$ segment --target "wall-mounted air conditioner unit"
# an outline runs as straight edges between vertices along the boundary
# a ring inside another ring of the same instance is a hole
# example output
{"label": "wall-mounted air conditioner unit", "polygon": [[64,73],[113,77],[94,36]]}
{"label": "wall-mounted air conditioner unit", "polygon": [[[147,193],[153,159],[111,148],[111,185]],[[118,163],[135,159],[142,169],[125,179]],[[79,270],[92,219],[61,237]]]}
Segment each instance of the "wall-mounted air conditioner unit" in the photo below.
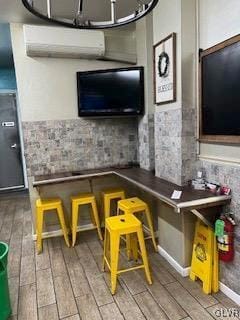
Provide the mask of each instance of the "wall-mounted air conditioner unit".
{"label": "wall-mounted air conditioner unit", "polygon": [[136,36],[135,31],[128,30],[124,31],[116,30],[118,31],[112,30],[107,30],[105,33],[105,53],[104,57],[106,60],[110,60],[124,62],[132,64],[136,64],[137,62],[136,40]]}
{"label": "wall-mounted air conditioner unit", "polygon": [[88,30],[81,30],[68,28],[31,25],[23,25],[26,54],[32,57],[36,56],[41,57],[50,57],[73,58],[95,59],[99,59],[103,57],[105,53],[105,45],[104,34],[102,31]]}

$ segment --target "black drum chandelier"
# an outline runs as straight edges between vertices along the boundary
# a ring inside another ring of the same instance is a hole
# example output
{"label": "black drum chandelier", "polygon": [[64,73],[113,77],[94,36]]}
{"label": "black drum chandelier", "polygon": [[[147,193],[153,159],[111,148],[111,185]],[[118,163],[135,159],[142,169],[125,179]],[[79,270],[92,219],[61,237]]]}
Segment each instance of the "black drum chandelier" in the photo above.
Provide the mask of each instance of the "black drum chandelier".
{"label": "black drum chandelier", "polygon": [[[120,26],[128,24],[137,20],[143,17],[152,11],[157,4],[159,0],[132,0],[132,3],[136,3],[135,10],[129,10],[128,14],[123,17],[119,17],[117,8],[121,5],[121,0],[109,0],[109,6],[110,20],[104,21],[96,21],[85,17],[85,9],[89,4],[89,0],[76,0],[76,10],[71,18],[67,17],[59,17],[54,14],[53,10],[54,4],[56,0],[22,0],[23,4],[26,8],[29,11],[36,16],[47,21],[62,25],[68,27],[82,29],[100,29],[111,28]],[[39,3],[41,3],[44,9],[40,10],[39,7]],[[94,0],[97,2],[103,0]],[[68,0],[65,0],[67,5]]]}

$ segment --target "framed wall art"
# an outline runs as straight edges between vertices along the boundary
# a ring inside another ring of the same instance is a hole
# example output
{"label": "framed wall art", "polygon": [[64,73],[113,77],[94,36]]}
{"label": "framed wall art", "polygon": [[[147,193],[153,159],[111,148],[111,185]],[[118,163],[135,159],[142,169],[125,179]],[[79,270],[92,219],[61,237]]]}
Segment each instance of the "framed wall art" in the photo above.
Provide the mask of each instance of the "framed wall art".
{"label": "framed wall art", "polygon": [[154,88],[155,104],[159,105],[164,104],[170,103],[176,101],[176,33],[172,33],[167,37],[156,44],[154,46]]}

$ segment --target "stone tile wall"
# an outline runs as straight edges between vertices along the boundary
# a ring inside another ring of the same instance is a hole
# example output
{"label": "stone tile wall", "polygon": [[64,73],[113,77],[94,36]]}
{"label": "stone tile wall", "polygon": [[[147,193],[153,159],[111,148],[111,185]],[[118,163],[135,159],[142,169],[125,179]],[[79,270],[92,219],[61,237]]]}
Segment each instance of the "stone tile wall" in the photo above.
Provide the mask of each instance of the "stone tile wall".
{"label": "stone tile wall", "polygon": [[197,124],[196,111],[194,108],[187,106],[182,106],[182,126],[181,131],[182,140],[181,138],[182,158],[182,170],[181,175],[182,185],[186,184],[190,180],[192,180],[195,176],[196,171],[197,153]]}
{"label": "stone tile wall", "polygon": [[233,212],[235,215],[237,225],[235,228],[235,257],[233,262],[229,263],[221,262],[220,265],[220,281],[222,282],[237,293],[240,294],[240,254],[240,210],[239,212],[240,204],[240,185],[239,181],[240,173],[240,166],[236,165],[237,166],[232,165],[222,164],[210,161],[202,160],[197,163],[197,169],[202,170],[207,180],[211,182],[216,183],[225,184],[231,187],[232,191],[232,200],[230,206],[225,208],[225,210]]}
{"label": "stone tile wall", "polygon": [[196,132],[196,125],[195,110],[191,108],[180,108],[171,110],[163,111],[157,110],[155,114],[155,158],[156,176],[160,177],[179,185],[183,185],[193,178],[195,173],[197,155]]}
{"label": "stone tile wall", "polygon": [[139,143],[139,159],[140,167],[147,170],[154,170],[155,166],[155,156],[154,135],[154,116],[153,114],[149,114],[139,119],[138,127]]}
{"label": "stone tile wall", "polygon": [[106,119],[86,120],[80,119],[66,120],[23,122],[23,130],[27,171],[28,176],[58,172],[71,171],[82,169],[96,168],[122,164],[134,163],[138,162],[138,127],[137,120],[133,118],[125,119],[117,118],[119,119]]}
{"label": "stone tile wall", "polygon": [[182,180],[181,176],[182,166],[181,143],[182,117],[181,109],[173,109],[175,110],[163,111],[157,110],[155,114],[155,164],[156,176],[167,180],[177,184],[181,185]]}

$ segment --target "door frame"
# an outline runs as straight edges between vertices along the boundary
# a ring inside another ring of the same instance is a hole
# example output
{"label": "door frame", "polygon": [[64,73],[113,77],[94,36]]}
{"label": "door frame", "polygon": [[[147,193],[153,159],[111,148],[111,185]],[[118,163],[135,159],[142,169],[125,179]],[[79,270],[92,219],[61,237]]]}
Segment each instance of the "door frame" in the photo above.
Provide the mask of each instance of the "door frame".
{"label": "door frame", "polygon": [[[25,154],[24,145],[23,133],[22,126],[21,114],[20,109],[20,105],[18,97],[17,89],[0,89],[0,94],[15,94],[16,102],[17,116],[18,130],[20,142],[21,154],[22,166],[23,170],[24,186],[23,190],[24,190],[28,189],[28,182],[27,175],[26,160],[24,154]],[[10,187],[3,191],[10,191],[14,189]],[[15,190],[20,190],[16,188],[15,188]]]}

